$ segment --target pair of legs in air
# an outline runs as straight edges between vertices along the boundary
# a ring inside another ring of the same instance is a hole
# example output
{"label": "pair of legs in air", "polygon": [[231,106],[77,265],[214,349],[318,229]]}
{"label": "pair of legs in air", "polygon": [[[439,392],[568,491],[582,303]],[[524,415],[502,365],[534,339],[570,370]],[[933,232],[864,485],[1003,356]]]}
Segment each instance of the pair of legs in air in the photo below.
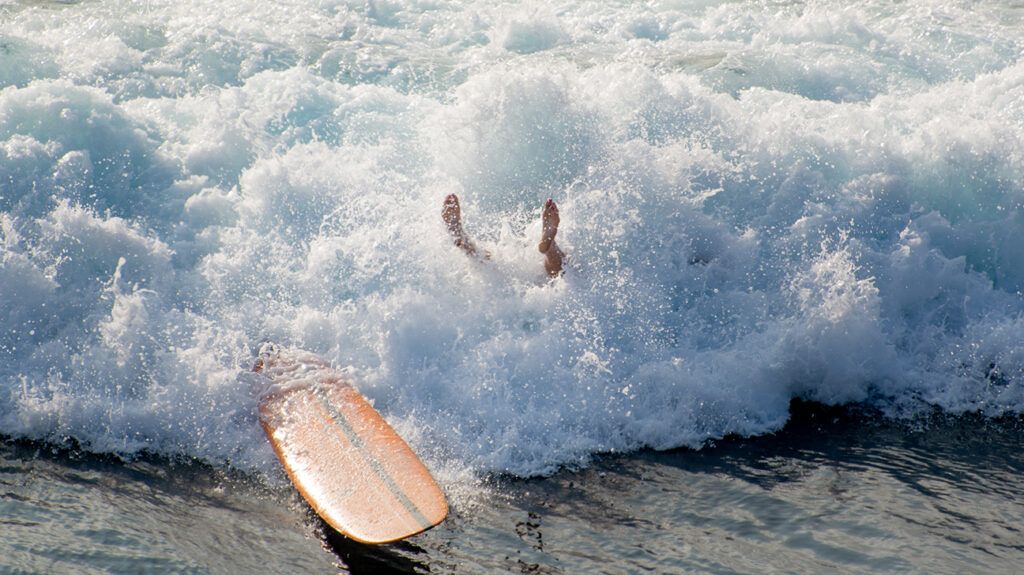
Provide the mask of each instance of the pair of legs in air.
{"label": "pair of legs in air", "polygon": [[[557,245],[555,239],[558,230],[559,220],[558,208],[552,199],[548,199],[545,203],[542,210],[542,232],[541,239],[538,245],[538,250],[545,255],[544,267],[549,277],[556,277],[562,273],[564,254]],[[461,211],[458,198],[455,194],[449,194],[445,200],[442,212],[442,217],[455,244],[470,256],[479,256],[480,252],[466,234],[461,223]]]}

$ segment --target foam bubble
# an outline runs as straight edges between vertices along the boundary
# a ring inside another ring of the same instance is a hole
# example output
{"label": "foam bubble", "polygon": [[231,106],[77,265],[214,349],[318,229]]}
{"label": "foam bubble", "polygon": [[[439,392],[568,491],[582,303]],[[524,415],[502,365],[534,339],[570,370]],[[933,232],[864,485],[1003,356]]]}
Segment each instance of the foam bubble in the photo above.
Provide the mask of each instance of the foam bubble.
{"label": "foam bubble", "polygon": [[528,54],[551,49],[569,40],[568,36],[562,28],[556,16],[552,12],[535,9],[530,14],[513,13],[508,15],[497,28],[494,41],[504,49],[519,54]]}

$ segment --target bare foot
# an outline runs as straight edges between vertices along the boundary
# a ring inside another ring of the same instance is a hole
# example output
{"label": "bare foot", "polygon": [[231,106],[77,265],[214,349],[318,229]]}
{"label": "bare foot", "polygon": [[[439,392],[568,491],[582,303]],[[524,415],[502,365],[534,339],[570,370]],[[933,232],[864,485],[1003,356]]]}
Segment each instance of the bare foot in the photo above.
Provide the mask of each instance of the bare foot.
{"label": "bare foot", "polygon": [[449,194],[445,199],[442,211],[442,218],[445,223],[449,233],[452,237],[456,246],[464,250],[467,254],[476,256],[477,252],[475,245],[469,240],[465,233],[461,223],[461,210],[458,198],[455,194]]}
{"label": "bare foot", "polygon": [[462,234],[461,219],[461,208],[456,194],[449,194],[445,199],[442,212],[442,218],[446,225],[449,231],[453,236]]}
{"label": "bare foot", "polygon": [[537,249],[542,253],[547,253],[557,233],[558,226],[560,221],[558,209],[552,199],[548,199],[545,203],[542,210],[542,220],[543,226],[542,237]]}
{"label": "bare foot", "polygon": [[549,276],[554,277],[559,275],[562,271],[564,254],[556,244],[555,239],[560,221],[557,205],[552,199],[548,199],[543,206],[542,215],[542,236],[537,249],[546,255],[545,268]]}

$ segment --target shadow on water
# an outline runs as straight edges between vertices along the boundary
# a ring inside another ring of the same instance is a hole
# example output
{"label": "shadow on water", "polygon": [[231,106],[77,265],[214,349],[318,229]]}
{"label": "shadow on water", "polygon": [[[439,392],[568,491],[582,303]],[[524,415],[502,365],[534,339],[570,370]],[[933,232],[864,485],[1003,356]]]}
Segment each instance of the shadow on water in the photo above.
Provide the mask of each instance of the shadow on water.
{"label": "shadow on water", "polygon": [[389,575],[429,573],[430,569],[428,564],[417,560],[418,557],[429,560],[426,550],[408,540],[382,545],[370,545],[357,542],[342,535],[318,518],[319,532],[327,547],[340,558],[351,575]]}
{"label": "shadow on water", "polygon": [[[953,416],[939,413],[909,422],[895,421],[872,409],[862,406],[828,406],[794,399],[790,409],[791,416],[785,427],[777,432],[757,437],[730,436],[710,443],[700,450],[682,449],[662,451],[646,450],[630,454],[597,456],[589,468],[581,470],[564,470],[549,478],[522,480],[503,478],[503,483],[524,485],[543,491],[547,483],[556,489],[586,480],[588,475],[616,475],[625,480],[643,481],[644,467],[635,465],[637,461],[677,468],[692,474],[722,475],[739,479],[767,490],[804,478],[808,470],[826,465],[840,471],[861,472],[873,469],[882,471],[925,495],[935,495],[932,485],[936,483],[950,485],[962,490],[1015,495],[1016,490],[1002,488],[996,479],[1003,473],[1024,473],[1024,454],[1017,449],[1024,441],[1024,417],[1007,417],[995,420],[972,414]],[[580,507],[587,507],[590,502],[580,501]]]}
{"label": "shadow on water", "polygon": [[[1001,493],[1001,483],[990,480],[1004,473],[1024,473],[1024,458],[1017,448],[1024,439],[1024,419],[1009,417],[995,420],[972,414],[952,416],[939,413],[909,422],[894,421],[864,406],[835,407],[795,400],[791,404],[789,423],[779,432],[755,438],[729,437],[701,451],[683,450],[640,453],[641,458],[686,469],[690,472],[725,474],[768,489],[803,478],[807,469],[827,465],[839,471],[862,472],[873,469],[882,471],[925,495],[934,496],[936,492],[928,485],[943,484],[967,491]],[[1012,495],[1016,491],[1006,490],[1004,495]]]}

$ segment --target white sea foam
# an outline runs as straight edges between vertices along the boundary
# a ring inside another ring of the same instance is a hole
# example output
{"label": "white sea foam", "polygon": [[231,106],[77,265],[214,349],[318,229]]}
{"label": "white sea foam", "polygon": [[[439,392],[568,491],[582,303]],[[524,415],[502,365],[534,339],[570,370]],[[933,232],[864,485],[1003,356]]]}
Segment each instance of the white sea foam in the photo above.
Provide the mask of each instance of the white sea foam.
{"label": "white sea foam", "polygon": [[[0,433],[47,440],[73,438],[91,450],[129,455],[145,449],[261,471],[276,469],[256,420],[256,395],[265,383],[249,369],[265,340],[308,349],[349,370],[365,394],[445,479],[502,471],[529,476],[585,461],[594,452],[699,445],[726,434],[760,434],[783,426],[794,396],[832,403],[867,401],[901,412],[927,406],[997,415],[1024,411],[1024,78],[1022,14],[1011,5],[917,1],[900,4],[664,2],[640,6],[584,2],[549,8],[539,4],[340,2],[212,5],[204,2],[0,3]],[[549,196],[562,208],[560,243],[571,256],[565,277],[546,282],[537,250],[539,206]],[[450,242],[439,219],[442,198],[460,193],[467,229],[492,256],[487,264],[465,258]]]}

